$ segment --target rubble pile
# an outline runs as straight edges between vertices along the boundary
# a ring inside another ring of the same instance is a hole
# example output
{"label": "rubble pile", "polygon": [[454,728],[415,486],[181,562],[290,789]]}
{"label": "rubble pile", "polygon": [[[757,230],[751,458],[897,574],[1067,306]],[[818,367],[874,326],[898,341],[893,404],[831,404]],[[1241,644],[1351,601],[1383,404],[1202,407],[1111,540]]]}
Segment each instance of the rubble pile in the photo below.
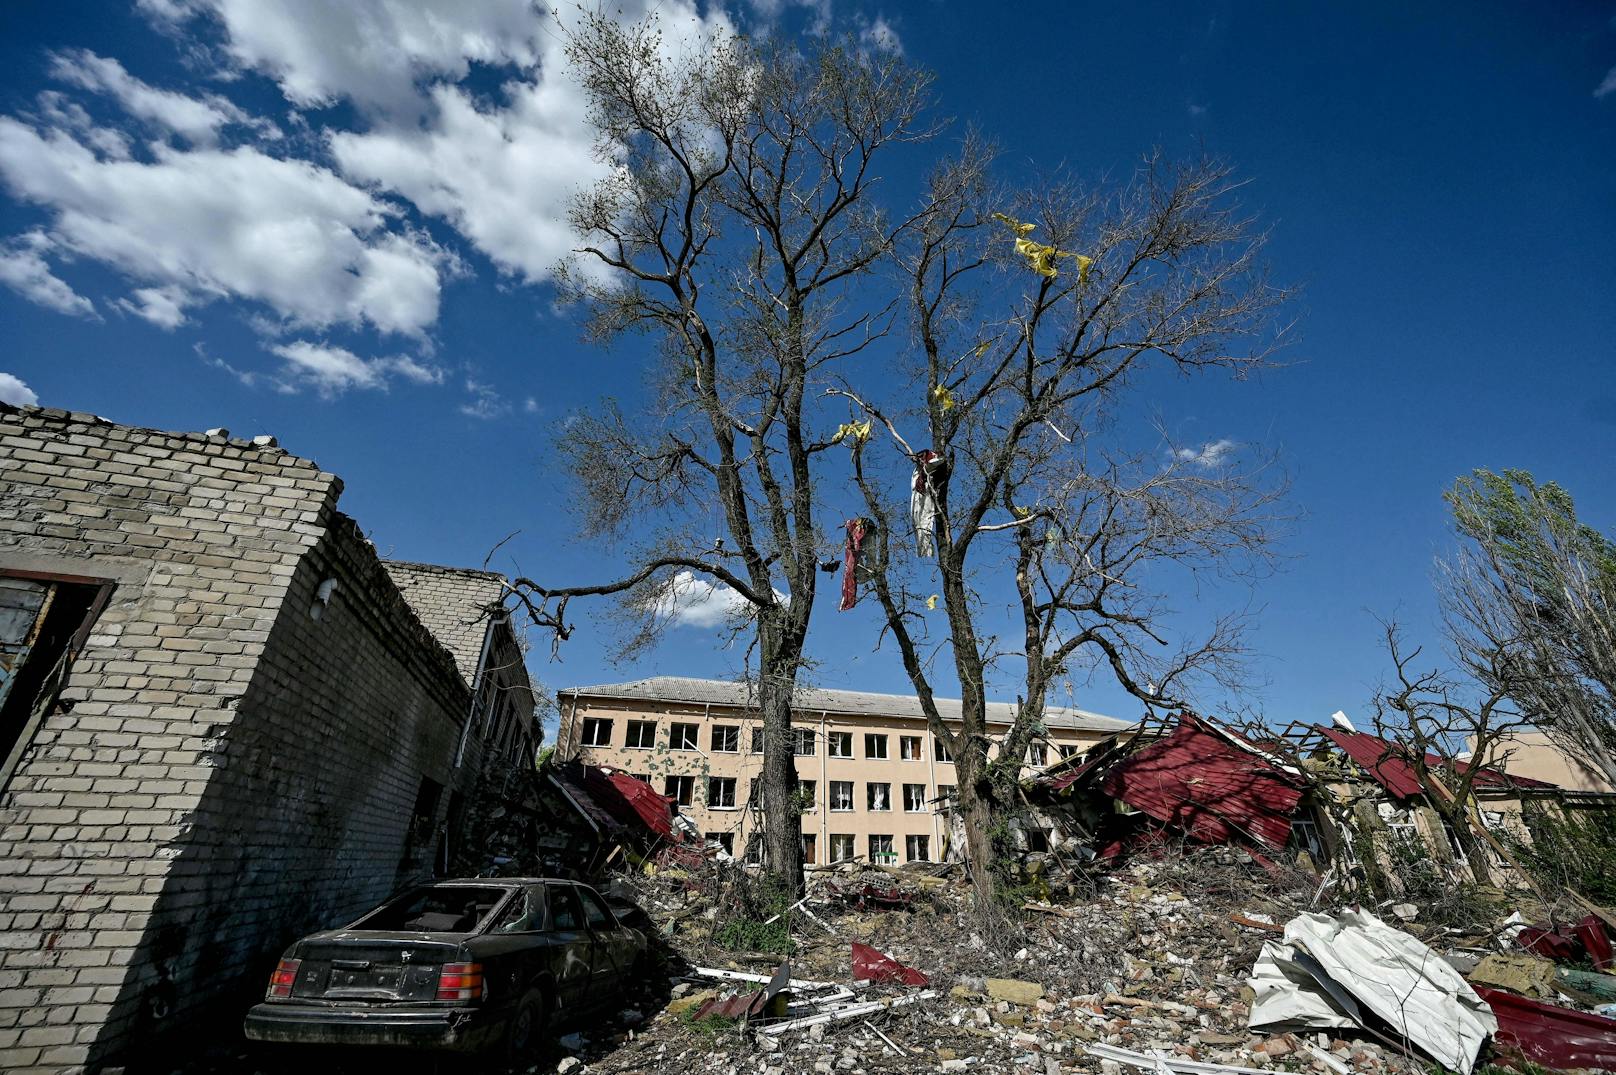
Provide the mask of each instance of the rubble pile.
{"label": "rubble pile", "polygon": [[[714,1010],[737,983],[706,978],[694,967],[750,971],[760,982],[783,960],[779,954],[724,950],[713,942],[729,907],[711,879],[674,869],[634,881],[638,901],[672,954],[673,1002],[643,1025],[600,1032],[599,1040],[575,1039],[579,1072],[691,1071],[736,1073],[969,1071],[1055,1074],[1153,1069],[1157,1052],[1187,1062],[1259,1070],[1424,1073],[1431,1065],[1353,1029],[1271,1034],[1246,1028],[1253,993],[1245,982],[1266,941],[1277,939],[1285,921],[1312,908],[1317,878],[1266,871],[1235,848],[1203,848],[1139,860],[1093,880],[1089,899],[1061,905],[1029,899],[994,925],[973,910],[964,877],[891,867],[815,874],[806,901],[785,916],[795,950],[788,956],[793,980],[846,984],[844,1007],[916,996],[915,986],[852,982],[851,945],[867,945],[928,977],[933,998],[776,1032],[720,1018],[694,1019],[697,1010]],[[1401,907],[1392,921],[1418,932],[1417,908]],[[1473,942],[1486,944],[1496,924],[1479,922]],[[847,898],[868,888],[888,895],[882,900]],[[1443,943],[1467,940],[1429,926]]]}

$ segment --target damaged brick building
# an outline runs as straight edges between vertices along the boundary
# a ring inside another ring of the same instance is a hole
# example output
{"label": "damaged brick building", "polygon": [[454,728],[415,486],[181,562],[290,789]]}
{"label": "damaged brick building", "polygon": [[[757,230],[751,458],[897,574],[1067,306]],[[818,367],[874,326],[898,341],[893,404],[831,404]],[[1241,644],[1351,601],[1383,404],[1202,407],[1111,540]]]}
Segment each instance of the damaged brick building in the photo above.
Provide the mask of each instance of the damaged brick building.
{"label": "damaged brick building", "polygon": [[286,941],[356,915],[413,878],[442,870],[468,798],[509,769],[530,768],[540,739],[531,684],[500,602],[504,581],[495,573],[383,562],[353,520],[337,510],[341,480],[265,438],[231,439],[226,432],[169,433],[117,425],[87,414],[0,406],[0,1069],[42,1071],[136,1060],[172,1030],[194,1027],[206,1004],[256,992]]}

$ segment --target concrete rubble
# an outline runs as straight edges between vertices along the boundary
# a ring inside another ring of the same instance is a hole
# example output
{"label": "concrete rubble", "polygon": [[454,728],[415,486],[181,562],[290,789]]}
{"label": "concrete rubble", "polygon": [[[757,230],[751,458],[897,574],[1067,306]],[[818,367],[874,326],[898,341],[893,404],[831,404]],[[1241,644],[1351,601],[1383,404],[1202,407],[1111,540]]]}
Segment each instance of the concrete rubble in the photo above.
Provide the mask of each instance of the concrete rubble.
{"label": "concrete rubble", "polygon": [[[794,995],[784,1022],[692,1018],[695,1011],[767,980],[778,956],[725,951],[712,943],[731,907],[706,879],[679,872],[638,881],[640,903],[686,966],[670,968],[671,1003],[643,1024],[592,1032],[569,1057],[591,1073],[665,1071],[776,1074],[799,1072],[849,1073],[959,1071],[1050,1075],[1079,1071],[1116,1075],[1138,1069],[1196,1072],[1259,1071],[1422,1073],[1433,1066],[1356,1028],[1275,1033],[1247,1029],[1252,993],[1246,981],[1260,952],[1287,920],[1311,909],[1316,880],[1266,872],[1233,848],[1205,848],[1138,861],[1096,878],[1089,898],[1059,906],[1034,904],[990,929],[972,909],[964,880],[889,869],[811,880],[808,902],[819,924],[798,913],[786,916],[797,950],[790,958]],[[929,975],[929,989],[851,982],[849,945],[855,939]],[[900,887],[913,898],[908,910],[860,911],[836,897],[851,882]],[[1468,938],[1448,928],[1428,927],[1426,941],[1440,947],[1485,946],[1494,923],[1485,922]],[[803,1019],[816,1010],[829,1018]]]}

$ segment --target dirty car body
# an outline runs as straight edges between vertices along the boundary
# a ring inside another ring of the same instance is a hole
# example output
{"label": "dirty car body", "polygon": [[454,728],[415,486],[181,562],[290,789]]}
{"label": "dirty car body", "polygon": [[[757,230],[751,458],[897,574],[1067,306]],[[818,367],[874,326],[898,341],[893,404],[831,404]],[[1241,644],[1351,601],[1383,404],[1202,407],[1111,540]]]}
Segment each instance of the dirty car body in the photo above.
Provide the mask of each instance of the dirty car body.
{"label": "dirty car body", "polygon": [[619,1000],[643,970],[647,940],[641,932],[621,924],[600,894],[580,883],[548,878],[499,878],[441,881],[408,891],[344,928],[306,936],[287,950],[272,976],[265,1000],[248,1011],[244,1032],[252,1040],[329,1045],[399,1046],[470,1052],[496,1047],[523,1048],[555,1018],[567,1018]]}

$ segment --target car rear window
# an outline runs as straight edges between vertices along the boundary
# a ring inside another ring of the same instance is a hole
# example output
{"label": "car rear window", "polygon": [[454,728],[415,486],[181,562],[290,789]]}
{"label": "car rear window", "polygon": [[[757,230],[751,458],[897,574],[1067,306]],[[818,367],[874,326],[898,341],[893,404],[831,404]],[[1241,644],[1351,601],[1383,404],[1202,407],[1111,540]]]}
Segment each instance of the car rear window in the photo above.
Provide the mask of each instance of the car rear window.
{"label": "car rear window", "polygon": [[463,933],[475,931],[506,895],[508,890],[502,888],[463,886],[425,886],[411,891],[378,909],[354,924],[352,928],[373,931],[434,932]]}

